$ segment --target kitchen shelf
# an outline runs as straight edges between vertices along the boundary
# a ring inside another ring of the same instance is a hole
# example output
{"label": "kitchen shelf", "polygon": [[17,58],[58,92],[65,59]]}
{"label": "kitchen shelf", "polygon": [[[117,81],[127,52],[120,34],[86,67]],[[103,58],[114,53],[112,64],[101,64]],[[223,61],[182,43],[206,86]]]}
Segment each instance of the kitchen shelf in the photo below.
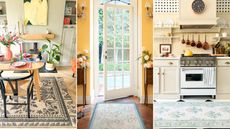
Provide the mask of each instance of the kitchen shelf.
{"label": "kitchen shelf", "polygon": [[76,28],[76,24],[72,24],[74,25],[65,25],[62,27],[67,28]]}
{"label": "kitchen shelf", "polygon": [[153,38],[158,39],[170,39],[181,38],[178,36],[156,36]]}
{"label": "kitchen shelf", "polygon": [[154,27],[154,29],[179,29],[179,26],[174,26],[172,27]]}
{"label": "kitchen shelf", "polygon": [[76,14],[65,14],[65,17],[76,17]]}
{"label": "kitchen shelf", "polygon": [[54,39],[55,38],[55,34],[27,34],[23,35],[20,35],[20,39],[21,38],[24,40],[41,40],[50,39]]}
{"label": "kitchen shelf", "polygon": [[220,41],[230,41],[230,36],[226,37],[216,37],[212,38],[217,40],[220,39]]}

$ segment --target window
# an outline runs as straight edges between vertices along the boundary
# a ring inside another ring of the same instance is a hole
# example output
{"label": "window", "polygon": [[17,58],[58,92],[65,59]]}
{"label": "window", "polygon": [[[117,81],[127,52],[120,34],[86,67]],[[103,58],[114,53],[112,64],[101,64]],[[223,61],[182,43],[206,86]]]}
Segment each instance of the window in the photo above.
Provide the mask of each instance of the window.
{"label": "window", "polygon": [[128,6],[131,2],[131,0],[100,0],[100,3],[103,4],[107,3],[116,4],[128,4]]}

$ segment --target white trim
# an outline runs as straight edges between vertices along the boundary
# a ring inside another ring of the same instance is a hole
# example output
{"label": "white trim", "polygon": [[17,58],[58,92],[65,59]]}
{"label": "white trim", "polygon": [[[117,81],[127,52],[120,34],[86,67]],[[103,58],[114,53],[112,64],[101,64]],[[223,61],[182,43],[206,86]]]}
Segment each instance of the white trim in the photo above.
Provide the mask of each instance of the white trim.
{"label": "white trim", "polygon": [[[138,44],[137,42],[138,46],[138,55],[141,55],[142,49],[142,1],[140,0],[138,0]],[[139,60],[137,66],[138,64],[138,72],[137,70],[138,74],[138,97],[141,98],[142,94],[142,86],[143,88],[142,84],[143,86],[142,81],[143,83],[142,76],[142,67],[141,60]]]}
{"label": "white trim", "polygon": [[[78,96],[77,99],[77,104],[83,104],[83,96]],[[92,104],[91,99],[92,101],[92,97],[88,96],[86,96],[86,104]]]}
{"label": "white trim", "polygon": [[[132,35],[133,35],[132,39],[135,44],[132,49],[134,54],[132,60],[133,58],[133,66],[134,68],[133,75],[135,75],[134,79],[133,84],[132,94],[139,97],[141,96],[140,92],[142,92],[142,89],[138,88],[141,86],[142,88],[142,84],[140,85],[139,80],[142,83],[142,76],[139,75],[142,71],[141,72],[138,70],[142,69],[142,65],[138,65],[141,64],[137,61],[136,60],[140,54],[141,50],[139,50],[141,47],[141,40],[138,40],[139,35],[140,37],[141,32],[137,31],[141,28],[137,27],[140,25],[138,21],[141,20],[140,14],[138,10],[139,6],[138,6],[141,1],[137,0],[132,0],[131,3],[131,4],[133,7],[133,19],[134,23],[132,29],[134,30]],[[91,55],[91,64],[91,69],[92,71],[90,72],[91,78],[90,76],[91,81],[90,82],[92,90],[90,91],[94,91],[95,88],[98,83],[98,79],[96,79],[93,77],[97,77],[98,59],[97,52],[98,54],[98,40],[96,35],[95,34],[99,33],[97,32],[98,28],[97,24],[98,20],[97,17],[98,17],[96,12],[97,12],[99,7],[103,8],[102,4],[101,6],[98,0],[94,1],[91,1],[91,8],[93,7],[93,9],[91,9],[91,13],[92,17],[91,18],[91,30],[92,28],[94,29],[90,31],[91,33],[90,39],[92,40],[90,43],[90,47],[94,50],[90,51]],[[96,96],[92,93],[89,95],[94,96]],[[92,14],[94,13],[94,15],[92,15]]]}
{"label": "white trim", "polygon": [[[94,28],[95,30],[94,25],[94,0],[90,0],[90,57],[94,57],[94,47],[95,49],[94,42]],[[87,85],[90,85],[90,96],[94,97],[94,84],[93,86],[94,82],[94,68],[95,70],[94,61],[95,63],[94,58],[91,58],[90,63],[90,84]],[[91,100],[90,101],[91,103]]]}
{"label": "white trim", "polygon": [[[148,100],[147,104],[153,104],[153,96],[148,96]],[[145,96],[141,96],[140,99],[140,103],[143,104],[144,102],[144,100]]]}

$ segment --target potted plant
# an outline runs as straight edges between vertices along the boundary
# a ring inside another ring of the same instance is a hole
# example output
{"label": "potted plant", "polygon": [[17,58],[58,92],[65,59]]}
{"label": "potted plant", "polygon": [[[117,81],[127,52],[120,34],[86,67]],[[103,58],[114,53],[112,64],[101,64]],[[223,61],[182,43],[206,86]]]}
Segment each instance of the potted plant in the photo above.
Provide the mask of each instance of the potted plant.
{"label": "potted plant", "polygon": [[142,59],[142,63],[144,66],[144,68],[152,68],[153,66],[152,58],[152,54],[147,50],[146,51],[143,47],[142,55],[139,57],[138,58],[138,59]]}
{"label": "potted plant", "polygon": [[61,54],[62,56],[61,51],[61,44],[57,44],[52,42],[48,39],[47,40],[49,44],[47,45],[48,44],[44,44],[42,47],[42,53],[47,53],[47,57],[45,66],[46,70],[51,71],[53,71],[55,68],[55,64],[59,63],[60,62]]}
{"label": "potted plant", "polygon": [[11,45],[15,45],[15,42],[16,44],[18,40],[18,36],[16,36],[16,34],[11,33],[13,32],[9,32],[5,34],[4,33],[1,37],[0,35],[0,43],[6,47],[5,59],[8,61],[11,60],[13,55],[11,50],[10,47]]}
{"label": "potted plant", "polygon": [[86,55],[88,55],[88,50],[84,50],[84,51],[77,54],[77,68],[87,68],[89,66],[88,62],[89,58],[90,57]]}

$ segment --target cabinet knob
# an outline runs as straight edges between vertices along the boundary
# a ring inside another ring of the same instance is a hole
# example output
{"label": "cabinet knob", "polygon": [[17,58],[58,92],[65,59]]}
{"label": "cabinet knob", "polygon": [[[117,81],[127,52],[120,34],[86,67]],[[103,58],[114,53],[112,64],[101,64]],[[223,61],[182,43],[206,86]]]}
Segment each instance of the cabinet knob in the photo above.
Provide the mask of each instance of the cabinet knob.
{"label": "cabinet knob", "polygon": [[167,63],[170,65],[171,65],[174,63],[172,62]]}
{"label": "cabinet knob", "polygon": [[225,62],[225,64],[230,64],[230,62]]}
{"label": "cabinet knob", "polygon": [[157,74],[160,75],[160,73]]}
{"label": "cabinet knob", "polygon": [[165,75],[165,73],[162,73],[162,75]]}

